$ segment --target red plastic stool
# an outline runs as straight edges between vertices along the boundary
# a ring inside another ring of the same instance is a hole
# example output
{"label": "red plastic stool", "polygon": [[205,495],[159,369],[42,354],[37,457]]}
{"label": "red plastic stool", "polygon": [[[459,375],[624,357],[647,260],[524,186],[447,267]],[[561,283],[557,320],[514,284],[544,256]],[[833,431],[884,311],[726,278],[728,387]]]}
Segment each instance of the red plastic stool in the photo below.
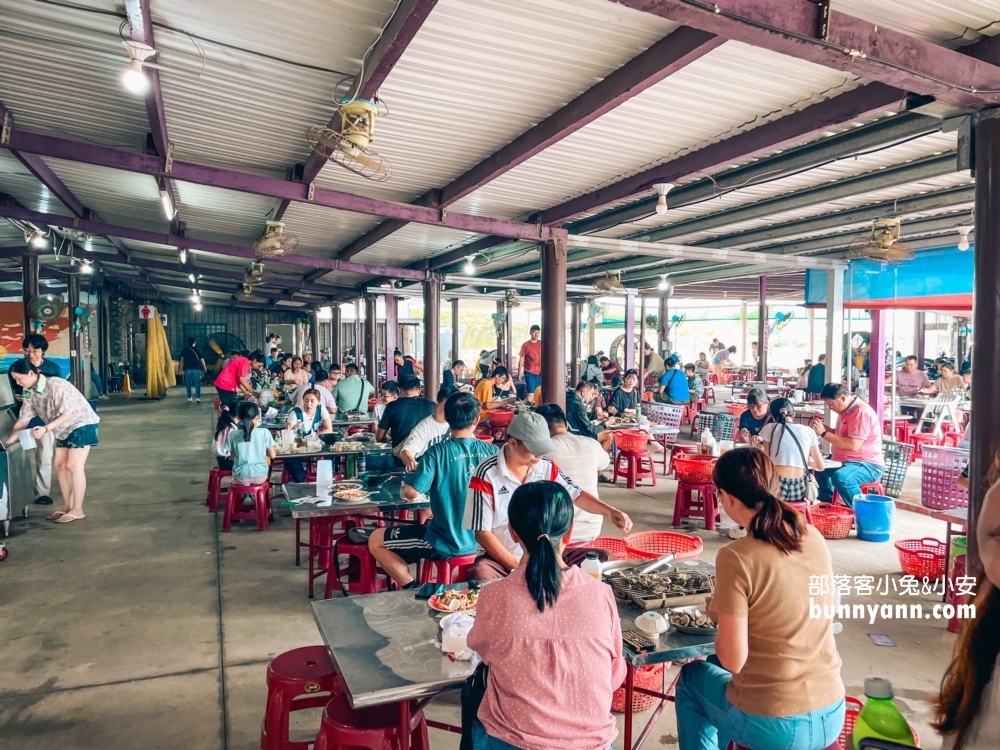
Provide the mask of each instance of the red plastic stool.
{"label": "red plastic stool", "polygon": [[[256,485],[240,485],[235,483],[230,485],[226,500],[222,529],[223,532],[230,532],[231,521],[256,520],[258,531],[268,531],[268,517],[271,512],[271,503],[268,483]],[[245,495],[252,495],[252,505],[245,503],[243,499]]]}
{"label": "red plastic stool", "polygon": [[[378,567],[366,544],[351,542],[345,537],[335,543],[331,557],[331,569],[328,569],[324,594],[324,598],[330,598],[335,588],[339,588],[344,596],[351,594],[361,595],[374,594],[385,590],[387,586],[387,576]],[[345,571],[340,570],[339,555],[346,555],[351,558]],[[346,582],[342,579],[346,576]]]}
{"label": "red plastic stool", "polygon": [[465,576],[477,557],[476,553],[439,560],[424,559],[419,566],[418,579],[421,584],[430,582],[441,584],[457,583],[465,580]]}
{"label": "red plastic stool", "polygon": [[[682,480],[678,482],[672,525],[678,528],[681,524],[682,518],[689,516],[700,516],[704,518],[706,530],[715,530],[717,520],[722,520],[719,514],[715,483],[689,483]],[[694,499],[697,492],[698,498]]]}
{"label": "red plastic stool", "polygon": [[[745,746],[739,745],[732,741],[730,741],[728,745],[727,750],[750,750],[752,749]],[[823,750],[843,750],[839,740],[838,740]]]}
{"label": "red plastic stool", "polygon": [[[875,495],[886,496],[885,490],[879,481],[864,483],[860,486],[861,494],[871,494]],[[846,507],[846,503],[840,498],[839,491],[835,490],[831,502],[832,505],[840,505]]]}
{"label": "red plastic stool", "polygon": [[716,398],[714,392],[714,388],[710,386],[706,386],[703,393],[703,399],[706,403],[706,407],[707,409],[707,404],[710,400],[712,404],[716,404]]}
{"label": "red plastic stool", "polygon": [[946,432],[943,437],[942,441],[943,445],[958,448],[959,442],[963,439],[964,435],[962,433],[952,432]]}
{"label": "red plastic stool", "polygon": [[638,481],[649,478],[653,487],[657,485],[655,466],[651,454],[647,451],[634,452],[628,451],[619,451],[615,459],[614,470],[612,482],[616,484],[619,477],[625,477],[627,488],[632,489],[636,488]]}
{"label": "red plastic stool", "polygon": [[683,454],[688,454],[697,452],[700,447],[696,444],[674,444],[671,449],[670,454],[670,473],[677,479],[677,475],[674,463],[674,459],[676,455]]}
{"label": "red plastic stool", "polygon": [[221,483],[223,478],[232,476],[232,470],[225,470],[216,466],[211,468],[208,484],[208,491],[206,502],[210,512],[217,513],[221,494]]}
{"label": "red plastic stool", "polygon": [[914,433],[908,436],[908,442],[914,446],[913,457],[922,457],[921,446],[928,445],[938,446],[942,445],[943,441],[941,437],[933,433]]}
{"label": "red plastic stool", "polygon": [[283,653],[271,661],[267,668],[266,679],[268,690],[265,714],[262,722],[260,744],[261,750],[308,750],[312,742],[293,742],[288,739],[290,712],[299,710],[323,707],[335,696],[343,693],[343,686],[325,646],[311,646],[296,649]]}
{"label": "red plastic stool", "polygon": [[812,516],[810,508],[810,503],[806,501],[796,501],[786,503],[797,510],[804,515],[808,524],[812,524]]}
{"label": "red plastic stool", "polygon": [[300,519],[296,519],[296,566],[300,564],[300,547],[306,547],[308,551],[308,598],[312,599],[314,595],[313,586],[315,580],[326,574],[331,566],[331,557],[334,544],[346,535],[351,528],[363,526],[363,520],[352,516],[344,517],[317,517],[308,519],[309,540],[306,544],[300,541]]}
{"label": "red plastic stool", "polygon": [[431,750],[423,711],[415,708],[415,702],[408,703],[409,717],[408,725],[409,738],[401,738],[402,704],[393,704],[357,710],[350,709],[345,695],[338,695],[328,702],[323,713],[321,727],[313,746],[314,750],[397,750],[404,746],[417,750]]}

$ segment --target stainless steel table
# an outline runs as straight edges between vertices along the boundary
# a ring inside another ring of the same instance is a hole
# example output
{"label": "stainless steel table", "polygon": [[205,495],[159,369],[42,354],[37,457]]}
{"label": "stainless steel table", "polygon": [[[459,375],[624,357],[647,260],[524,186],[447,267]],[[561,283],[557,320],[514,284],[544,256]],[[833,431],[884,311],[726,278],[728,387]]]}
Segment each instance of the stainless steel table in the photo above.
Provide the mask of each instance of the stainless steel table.
{"label": "stainless steel table", "polygon": [[425,509],[429,507],[429,501],[409,501],[402,499],[397,493],[391,493],[383,487],[373,490],[366,503],[345,503],[333,498],[331,506],[323,506],[316,504],[325,498],[317,497],[316,483],[290,483],[282,486],[286,498],[285,503],[291,506],[292,517],[296,519],[326,517],[346,515],[361,515],[367,512],[387,512]]}

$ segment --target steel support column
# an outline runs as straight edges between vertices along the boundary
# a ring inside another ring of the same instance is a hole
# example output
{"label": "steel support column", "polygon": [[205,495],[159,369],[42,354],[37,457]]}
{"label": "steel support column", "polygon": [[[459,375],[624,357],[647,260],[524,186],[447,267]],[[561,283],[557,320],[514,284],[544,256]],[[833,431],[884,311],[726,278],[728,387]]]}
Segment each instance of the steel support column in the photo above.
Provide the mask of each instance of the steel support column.
{"label": "steel support column", "polygon": [[[399,333],[398,316],[398,298],[392,293],[384,296],[385,313],[386,317],[385,326],[385,360],[386,366],[385,381],[394,379],[394,354],[398,344]],[[377,388],[379,384],[373,380],[372,382]]]}
{"label": "steel support column", "polygon": [[378,366],[377,331],[377,298],[373,296],[365,296],[365,343],[364,347],[365,357],[365,378],[373,382],[377,382]]}
{"label": "steel support column", "polygon": [[314,308],[311,313],[310,318],[310,345],[314,363],[318,363],[321,358],[319,340],[320,342],[319,329],[319,313],[318,308]]}
{"label": "steel support column", "polygon": [[975,136],[975,210],[976,248],[974,261],[973,328],[975,332],[975,365],[977,373],[987,373],[986,377],[975,377],[972,386],[972,401],[976,405],[971,414],[970,480],[969,497],[968,574],[975,575],[982,569],[975,531],[988,486],[985,482],[1000,441],[1000,403],[993,378],[1000,369],[1000,210],[1000,121],[997,117],[983,116],[976,125]]}
{"label": "steel support column", "polygon": [[354,353],[354,361],[360,368],[362,365],[362,356],[363,344],[362,335],[361,312],[362,307],[360,298],[354,301],[354,341],[353,345]]}
{"label": "steel support column", "polygon": [[504,315],[503,319],[504,325],[504,337],[505,347],[503,361],[508,370],[513,374],[513,349],[514,345],[513,338],[513,324],[512,307],[504,301]]}
{"label": "steel support column", "polygon": [[[842,348],[844,321],[844,280],[845,274],[843,268],[827,272],[827,298],[826,319],[827,327],[825,377],[827,383],[841,383],[843,376],[843,363],[844,355]],[[830,424],[831,417],[830,410],[827,410],[827,423]]]}
{"label": "steel support column", "polygon": [[747,301],[742,301],[740,308],[741,332],[741,344],[740,351],[741,361],[745,366],[747,363],[747,354],[749,349],[748,344],[748,310]]}
{"label": "steel support column", "polygon": [[442,373],[440,345],[441,285],[440,277],[432,274],[423,284],[424,312],[424,383],[425,397],[435,400],[441,381]]}
{"label": "steel support column", "polygon": [[587,307],[588,345],[587,351],[588,356],[596,353],[596,316],[593,310],[593,300],[587,300],[585,303]]}
{"label": "steel support column", "polygon": [[884,415],[885,397],[886,341],[885,311],[872,309],[871,314],[871,331],[869,349],[869,387],[868,400],[870,405],[876,411],[880,424]]}
{"label": "steel support column", "polygon": [[809,332],[808,359],[811,361],[815,361],[815,311],[812,307],[807,310],[807,317]]}
{"label": "steel support column", "polygon": [[570,365],[570,383],[574,384],[579,381],[581,374],[581,351],[582,315],[581,302],[574,301],[571,306],[571,323],[570,328],[571,340]]}
{"label": "steel support column", "polygon": [[22,286],[23,308],[23,335],[25,336],[32,331],[30,318],[28,312],[28,305],[39,293],[39,255],[31,253],[22,256]]}
{"label": "steel support column", "polygon": [[68,302],[70,361],[70,382],[80,391],[86,393],[85,389],[82,364],[83,360],[81,348],[82,340],[81,331],[76,329],[74,311],[80,304],[80,276],[74,273],[68,276]]}
{"label": "steel support column", "polygon": [[644,356],[644,348],[646,341],[646,318],[647,304],[646,297],[642,296],[640,304],[640,324],[639,347],[636,356],[636,361],[633,365],[638,372],[638,390],[640,402],[642,398],[644,377],[645,377]]}
{"label": "steel support column", "polygon": [[767,301],[767,276],[759,276],[758,332],[757,345],[758,343],[757,381],[767,383],[767,359],[769,328],[768,321],[769,321]]}
{"label": "steel support column", "polygon": [[451,342],[451,352],[450,361],[453,366],[455,361],[461,359],[460,349],[459,318],[459,298],[451,299],[451,325],[452,329]]}
{"label": "steel support column", "polygon": [[623,370],[627,370],[635,367],[635,296],[631,294],[627,294],[625,300],[624,331],[624,365]]}
{"label": "steel support column", "polygon": [[339,302],[331,305],[331,341],[329,358],[331,363],[342,363],[343,355],[342,318]]}
{"label": "steel support column", "polygon": [[556,239],[543,244],[541,250],[541,284],[542,330],[543,340],[541,351],[542,402],[566,406],[565,334],[566,328],[565,316],[567,269],[567,248],[564,240]]}
{"label": "steel support column", "polygon": [[918,360],[918,366],[920,370],[924,370],[925,366],[925,351],[926,329],[926,314],[923,312],[917,312],[915,316],[915,324],[914,337],[915,341],[914,352]]}
{"label": "steel support column", "polygon": [[496,301],[496,352],[494,360],[494,364],[502,364],[506,367],[505,358],[505,354],[506,346],[505,342],[506,334],[506,316],[509,314],[503,299]]}
{"label": "steel support column", "polygon": [[[659,298],[658,313],[658,343],[653,349],[661,355],[667,351],[670,321],[669,312],[669,297],[665,294]],[[644,353],[643,355],[643,364],[645,364]],[[640,386],[642,385],[642,381],[640,381]]]}

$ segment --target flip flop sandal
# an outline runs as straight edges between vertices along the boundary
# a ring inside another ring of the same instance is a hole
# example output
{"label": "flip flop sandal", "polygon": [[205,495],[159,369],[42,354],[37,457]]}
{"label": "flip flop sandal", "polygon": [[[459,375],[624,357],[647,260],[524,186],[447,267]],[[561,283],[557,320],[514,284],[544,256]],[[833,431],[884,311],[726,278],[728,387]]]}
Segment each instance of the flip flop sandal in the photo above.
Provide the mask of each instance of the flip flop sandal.
{"label": "flip flop sandal", "polygon": [[54,521],[57,523],[68,523],[73,521],[85,519],[86,517],[84,514],[78,515],[67,513]]}
{"label": "flip flop sandal", "polygon": [[66,513],[61,511],[57,511],[50,514],[46,517],[48,521],[49,520],[55,521],[62,517]]}

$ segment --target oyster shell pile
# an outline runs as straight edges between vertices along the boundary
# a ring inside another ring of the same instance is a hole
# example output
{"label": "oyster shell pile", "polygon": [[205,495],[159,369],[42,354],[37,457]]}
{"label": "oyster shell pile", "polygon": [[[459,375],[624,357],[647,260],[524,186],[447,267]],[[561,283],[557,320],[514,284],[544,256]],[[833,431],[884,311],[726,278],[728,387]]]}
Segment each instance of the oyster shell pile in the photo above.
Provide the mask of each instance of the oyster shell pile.
{"label": "oyster shell pile", "polygon": [[682,627],[697,628],[716,629],[716,624],[709,617],[696,608],[692,610],[676,611],[671,613],[670,620],[675,626]]}
{"label": "oyster shell pile", "polygon": [[712,592],[712,577],[703,573],[679,571],[645,574],[639,573],[635,568],[608,575],[608,580],[617,592],[622,595],[657,595],[673,597]]}

